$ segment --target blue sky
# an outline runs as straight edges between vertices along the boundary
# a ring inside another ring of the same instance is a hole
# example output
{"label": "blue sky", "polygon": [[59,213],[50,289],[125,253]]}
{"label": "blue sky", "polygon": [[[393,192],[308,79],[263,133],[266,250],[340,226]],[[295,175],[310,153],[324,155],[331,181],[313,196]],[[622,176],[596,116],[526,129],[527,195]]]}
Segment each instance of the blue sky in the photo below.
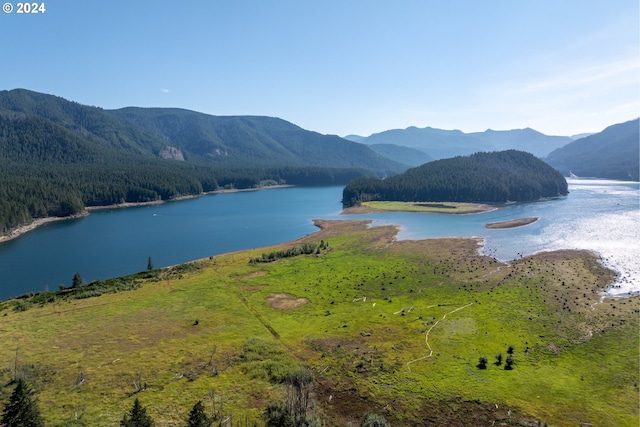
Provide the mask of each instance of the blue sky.
{"label": "blue sky", "polygon": [[180,107],[217,115],[274,115],[319,133],[368,135],[382,130],[412,126],[457,129],[467,132],[530,127],[553,136],[599,131],[608,126],[640,116],[640,20],[638,0],[232,0],[188,1],[48,0],[45,14],[20,15],[14,10],[11,14],[0,13],[0,33],[3,43],[0,59],[0,89],[26,88],[109,109],[130,106]]}

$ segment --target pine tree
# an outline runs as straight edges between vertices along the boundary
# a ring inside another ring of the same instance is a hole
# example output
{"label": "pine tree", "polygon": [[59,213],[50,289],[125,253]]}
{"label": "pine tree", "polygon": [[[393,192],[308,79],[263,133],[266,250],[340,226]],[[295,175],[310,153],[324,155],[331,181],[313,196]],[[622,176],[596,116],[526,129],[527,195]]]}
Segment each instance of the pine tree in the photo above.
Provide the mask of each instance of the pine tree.
{"label": "pine tree", "polygon": [[154,423],[152,419],[146,412],[146,408],[142,407],[138,399],[136,398],[133,406],[129,414],[125,414],[123,418],[120,423],[120,427],[153,427]]}
{"label": "pine tree", "polygon": [[188,418],[187,423],[188,427],[209,427],[213,425],[213,420],[207,416],[204,410],[204,406],[200,400],[194,406],[191,411]]}
{"label": "pine tree", "polygon": [[32,392],[26,383],[23,379],[18,379],[14,390],[10,398],[9,403],[5,406],[0,424],[6,427],[44,427],[44,422],[40,414],[36,401],[31,398]]}
{"label": "pine tree", "polygon": [[76,272],[73,278],[72,283],[72,288],[78,288],[82,286],[82,279],[79,273],[77,272]]}
{"label": "pine tree", "polygon": [[147,271],[151,271],[154,270],[154,265],[151,257],[148,257]]}

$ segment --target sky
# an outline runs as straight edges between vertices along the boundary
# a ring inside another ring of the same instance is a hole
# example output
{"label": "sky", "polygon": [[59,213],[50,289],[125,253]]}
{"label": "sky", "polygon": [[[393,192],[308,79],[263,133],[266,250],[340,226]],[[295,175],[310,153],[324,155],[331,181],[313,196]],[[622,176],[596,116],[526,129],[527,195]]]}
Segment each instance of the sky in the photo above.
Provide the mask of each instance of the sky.
{"label": "sky", "polygon": [[2,0],[4,12],[12,5],[12,13],[0,13],[0,91],[21,88],[57,95],[69,100],[110,109],[126,107],[179,107],[215,115],[258,115],[279,117],[307,129],[326,134],[367,136],[375,132],[412,126],[457,129],[467,132],[532,128],[549,135],[571,135],[601,131],[607,126],[640,117],[640,17],[638,0],[192,0],[188,1],[142,0],[44,0],[44,13],[17,14],[18,2]]}

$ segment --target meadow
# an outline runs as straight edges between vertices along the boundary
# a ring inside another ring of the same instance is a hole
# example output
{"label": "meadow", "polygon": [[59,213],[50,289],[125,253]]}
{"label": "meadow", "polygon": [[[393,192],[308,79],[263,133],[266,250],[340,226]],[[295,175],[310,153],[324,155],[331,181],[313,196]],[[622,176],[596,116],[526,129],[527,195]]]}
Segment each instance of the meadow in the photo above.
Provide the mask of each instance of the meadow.
{"label": "meadow", "polygon": [[434,213],[461,214],[466,214],[484,212],[496,209],[498,205],[493,205],[477,203],[455,202],[437,202],[433,203],[427,202],[411,202],[389,201],[368,201],[345,209],[344,214],[357,214],[381,211],[411,212]]}
{"label": "meadow", "polygon": [[[321,231],[284,245],[220,255],[173,268],[145,272],[135,277],[135,288],[80,299],[34,296],[0,303],[0,361],[0,397],[5,402],[13,388],[10,381],[18,375],[32,384],[47,425],[117,425],[137,397],[160,426],[184,425],[190,409],[200,399],[209,413],[230,426],[263,425],[261,416],[268,403],[284,398],[283,378],[304,367],[313,372],[312,410],[329,426],[358,426],[366,411],[381,414],[394,426],[435,425],[472,425],[637,426],[639,422],[639,298],[603,299],[600,292],[615,278],[592,253],[581,251],[546,252],[505,263],[478,254],[478,241],[471,239],[396,240],[395,226],[369,227],[369,221],[316,221]],[[301,244],[322,242],[320,251],[263,263],[249,263],[252,259]]]}

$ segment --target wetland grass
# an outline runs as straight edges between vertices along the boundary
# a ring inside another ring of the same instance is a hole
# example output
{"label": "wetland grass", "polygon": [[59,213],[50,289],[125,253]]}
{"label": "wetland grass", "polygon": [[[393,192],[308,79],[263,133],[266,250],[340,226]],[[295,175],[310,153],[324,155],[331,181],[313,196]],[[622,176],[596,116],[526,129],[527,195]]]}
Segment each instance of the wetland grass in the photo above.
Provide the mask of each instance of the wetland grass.
{"label": "wetland grass", "polygon": [[[6,402],[11,378],[17,371],[33,384],[46,425],[64,425],[77,417],[76,425],[116,425],[137,397],[159,425],[182,425],[196,401],[202,400],[208,412],[261,423],[261,413],[269,403],[283,398],[282,377],[307,367],[314,374],[316,410],[329,425],[344,426],[370,412],[380,413],[395,427],[424,422],[469,422],[524,425],[539,421],[554,425],[638,426],[638,297],[601,301],[600,291],[611,282],[612,273],[600,266],[592,254],[578,251],[561,251],[540,254],[504,264],[477,254],[477,241],[468,238],[396,242],[394,226],[367,228],[367,221],[321,221],[321,231],[279,248],[324,240],[330,244],[324,252],[251,265],[250,259],[261,255],[265,248],[218,256],[198,262],[199,269],[142,280],[138,289],[91,298],[31,304],[25,311],[16,311],[9,302],[1,306],[1,395]],[[512,345],[513,370],[492,363],[494,355],[507,352]],[[480,356],[490,359],[484,370],[476,367]],[[274,301],[290,303],[272,306]]]}

